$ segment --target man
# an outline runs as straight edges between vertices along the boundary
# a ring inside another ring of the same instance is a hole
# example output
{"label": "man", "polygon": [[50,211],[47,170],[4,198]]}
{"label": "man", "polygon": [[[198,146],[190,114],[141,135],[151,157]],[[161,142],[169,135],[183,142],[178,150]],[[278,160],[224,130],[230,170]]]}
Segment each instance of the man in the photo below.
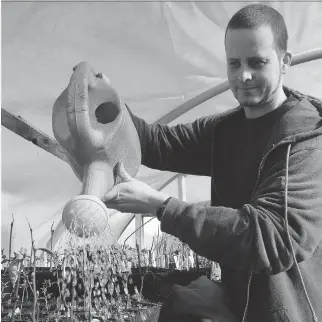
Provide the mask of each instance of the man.
{"label": "man", "polygon": [[287,50],[288,35],[283,17],[272,8],[259,4],[251,4],[238,11],[228,23],[225,38],[228,78],[230,87],[240,106],[222,115],[201,118],[192,123],[170,127],[165,125],[150,125],[132,114],[132,118],[140,137],[143,164],[152,168],[195,175],[211,175],[211,207],[204,207],[180,201],[155,190],[129,176],[121,165],[117,166],[118,173],[123,181],[106,194],[104,201],[108,207],[117,209],[122,212],[149,213],[159,217],[162,231],[177,237],[187,244],[197,253],[221,264],[223,284],[230,299],[229,307],[239,320],[257,321],[290,321],[297,322],[322,320],[322,102],[288,89],[282,85],[283,77],[291,63],[291,55]]}

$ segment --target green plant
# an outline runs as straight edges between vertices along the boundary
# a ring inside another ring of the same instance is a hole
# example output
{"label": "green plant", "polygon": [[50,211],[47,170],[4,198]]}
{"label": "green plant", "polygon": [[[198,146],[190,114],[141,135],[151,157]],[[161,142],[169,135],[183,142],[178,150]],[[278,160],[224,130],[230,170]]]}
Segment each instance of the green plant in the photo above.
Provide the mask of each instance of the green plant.
{"label": "green plant", "polygon": [[6,296],[10,294],[9,292],[5,292],[5,290],[8,286],[9,282],[10,281],[4,282],[1,279],[1,313],[3,310],[3,302],[5,301],[3,301]]}
{"label": "green plant", "polygon": [[20,256],[18,255],[20,254],[14,253],[14,257],[10,263],[8,268],[10,280],[14,289],[14,294],[11,298],[13,305],[11,317],[11,321],[13,322],[14,320],[16,309],[18,298],[18,294],[20,283],[20,279],[21,271],[23,264],[24,256],[26,255]]}
{"label": "green plant", "polygon": [[14,217],[12,213],[12,221],[10,226],[10,230],[9,243],[9,260],[11,259],[11,255],[12,239],[12,234],[14,222]]}
{"label": "green plant", "polygon": [[[54,256],[53,252],[45,248],[36,248],[35,246],[35,242],[33,238],[33,231],[30,224],[28,220],[27,221],[29,226],[31,236],[32,250],[31,258],[33,254],[33,270],[32,275],[33,295],[33,304],[32,317],[32,321],[35,322],[39,320],[38,318],[39,310],[39,308],[37,311],[38,303],[38,294],[36,288],[36,272],[37,252],[38,250],[43,251],[47,253],[52,256]],[[37,320],[36,317],[36,312],[37,314]]]}
{"label": "green plant", "polygon": [[49,312],[48,301],[52,297],[52,293],[48,292],[48,287],[50,287],[52,283],[51,282],[51,281],[46,279],[46,280],[43,281],[42,286],[40,289],[43,296],[39,297],[38,296],[38,300],[44,300],[45,304],[45,308],[47,313]]}
{"label": "green plant", "polygon": [[[175,269],[184,270],[196,269],[196,261],[190,248],[176,239],[168,235],[160,233],[153,237],[153,241],[150,249],[140,249],[137,245],[133,248],[125,244],[105,245],[104,236],[88,236],[88,238],[79,238],[71,231],[66,232],[65,240],[68,242],[62,246],[57,245],[55,251],[41,248],[36,248],[31,227],[28,221],[31,238],[32,256],[25,256],[20,269],[23,280],[21,287],[22,291],[20,309],[25,315],[30,313],[32,320],[41,322],[59,319],[74,321],[89,321],[94,317],[107,321],[122,321],[126,316],[130,317],[133,312],[139,312],[144,305],[148,305],[143,295],[150,283],[159,283],[160,279],[159,274],[161,268],[165,273]],[[38,273],[40,263],[37,255],[41,250],[50,255],[50,270],[55,279],[51,281],[45,280],[38,291],[36,287],[36,282],[40,277]],[[200,267],[211,267],[211,261],[199,256],[198,263]],[[55,298],[51,292],[50,285],[58,289]],[[27,258],[31,260],[31,269],[24,265]],[[12,263],[2,252],[2,261]],[[34,296],[28,300],[28,295],[31,289]],[[140,271],[139,275],[133,275],[135,271]],[[10,306],[11,312],[14,304],[13,300]],[[21,254],[26,254],[27,250],[22,250]],[[175,265],[175,257],[177,257],[177,265]],[[32,272],[31,277],[27,275]],[[15,271],[18,272],[18,265]]]}
{"label": "green plant", "polygon": [[23,305],[24,301],[24,298],[25,292],[28,299],[28,286],[32,292],[33,290],[33,289],[29,281],[28,275],[22,270],[21,273],[23,275],[24,281],[22,285],[23,289],[22,297],[21,302],[20,311],[22,312]]}

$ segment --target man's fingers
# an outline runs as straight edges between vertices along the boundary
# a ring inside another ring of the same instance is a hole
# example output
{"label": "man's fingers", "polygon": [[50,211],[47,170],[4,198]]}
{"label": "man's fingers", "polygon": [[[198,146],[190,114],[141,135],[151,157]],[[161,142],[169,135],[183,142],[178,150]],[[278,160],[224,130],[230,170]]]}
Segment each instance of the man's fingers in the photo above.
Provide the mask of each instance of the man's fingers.
{"label": "man's fingers", "polygon": [[119,211],[121,210],[118,209],[118,205],[116,203],[112,202],[108,203],[106,203],[106,207],[109,209],[113,209]]}
{"label": "man's fingers", "polygon": [[122,161],[120,161],[116,166],[116,170],[118,175],[121,179],[123,182],[130,181],[132,178],[126,171],[125,169]]}

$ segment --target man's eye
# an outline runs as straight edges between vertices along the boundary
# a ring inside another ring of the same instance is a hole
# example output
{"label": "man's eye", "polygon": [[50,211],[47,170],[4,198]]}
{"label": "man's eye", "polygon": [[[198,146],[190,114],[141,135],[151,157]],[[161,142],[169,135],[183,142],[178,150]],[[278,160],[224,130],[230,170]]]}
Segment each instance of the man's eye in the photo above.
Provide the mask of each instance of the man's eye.
{"label": "man's eye", "polygon": [[240,64],[238,63],[240,62],[235,61],[231,61],[229,64],[229,66],[234,68],[238,68]]}
{"label": "man's eye", "polygon": [[266,65],[266,61],[258,60],[250,62],[250,66],[253,68],[260,68],[265,66]]}

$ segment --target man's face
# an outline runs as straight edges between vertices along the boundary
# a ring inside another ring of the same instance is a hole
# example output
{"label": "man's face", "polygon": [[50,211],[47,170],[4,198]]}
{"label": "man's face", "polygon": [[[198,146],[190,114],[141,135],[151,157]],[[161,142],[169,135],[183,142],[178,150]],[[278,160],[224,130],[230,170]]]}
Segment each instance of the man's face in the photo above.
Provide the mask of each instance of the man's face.
{"label": "man's face", "polygon": [[241,105],[246,107],[259,106],[273,100],[281,81],[282,76],[281,67],[281,61],[276,51],[273,34],[270,27],[263,26],[256,29],[228,29],[225,42],[227,63],[227,74],[231,89],[235,97]]}

